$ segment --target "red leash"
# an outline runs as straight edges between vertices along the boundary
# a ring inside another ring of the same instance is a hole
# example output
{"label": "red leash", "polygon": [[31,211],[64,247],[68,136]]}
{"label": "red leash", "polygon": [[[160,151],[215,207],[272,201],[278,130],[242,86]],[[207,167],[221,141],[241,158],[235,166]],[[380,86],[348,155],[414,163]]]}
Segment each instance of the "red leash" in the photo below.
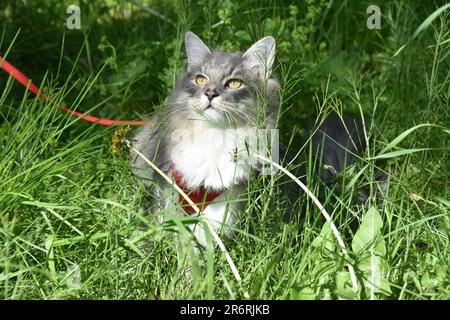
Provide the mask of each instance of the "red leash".
{"label": "red leash", "polygon": [[[100,124],[105,126],[120,125],[140,126],[150,122],[147,120],[134,120],[130,121],[126,120],[118,120],[102,119],[92,116],[83,114],[60,104],[55,103],[36,87],[29,78],[13,66],[0,55],[0,67],[9,74],[24,87],[29,89],[32,93],[41,98],[54,104],[63,110],[75,116],[90,122]],[[215,191],[211,190],[209,192],[202,187],[196,190],[189,190],[184,183],[182,175],[174,169],[172,165],[172,169],[176,184],[186,193],[187,193],[192,201],[201,207],[202,211],[216,198],[224,192],[224,190],[219,190]],[[180,196],[179,202],[183,206],[186,213],[191,215],[195,214],[195,210],[189,205],[185,199]]]}
{"label": "red leash", "polygon": [[29,86],[29,90],[34,94],[39,97],[54,104],[63,110],[71,114],[76,117],[82,118],[82,119],[93,123],[97,123],[105,126],[124,125],[136,126],[140,126],[144,125],[150,121],[146,120],[118,120],[102,119],[92,116],[81,113],[71,109],[63,105],[55,103],[50,99],[33,84],[31,80],[16,68],[7,61],[0,55],[0,64],[1,68],[13,77],[19,83],[26,88]]}

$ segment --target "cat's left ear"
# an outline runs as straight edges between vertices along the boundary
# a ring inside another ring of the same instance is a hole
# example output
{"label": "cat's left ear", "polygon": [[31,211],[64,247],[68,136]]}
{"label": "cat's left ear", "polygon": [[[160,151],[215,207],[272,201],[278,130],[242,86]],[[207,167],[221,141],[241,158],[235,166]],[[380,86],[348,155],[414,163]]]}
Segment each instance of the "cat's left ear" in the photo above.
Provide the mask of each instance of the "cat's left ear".
{"label": "cat's left ear", "polygon": [[202,63],[207,56],[211,54],[210,49],[203,43],[201,39],[192,32],[188,31],[185,35],[185,43],[187,55],[188,65],[198,65]]}
{"label": "cat's left ear", "polygon": [[275,56],[275,40],[272,36],[268,36],[261,39],[254,44],[243,54],[244,64],[247,68],[258,74],[261,77],[265,78],[269,78],[272,72],[272,68]]}

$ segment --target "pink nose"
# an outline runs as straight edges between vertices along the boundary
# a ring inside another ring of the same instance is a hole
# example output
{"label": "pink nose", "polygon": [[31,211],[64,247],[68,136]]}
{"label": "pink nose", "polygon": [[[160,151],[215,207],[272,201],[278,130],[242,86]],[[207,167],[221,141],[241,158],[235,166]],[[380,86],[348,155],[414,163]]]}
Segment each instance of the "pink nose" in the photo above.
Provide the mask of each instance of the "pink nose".
{"label": "pink nose", "polygon": [[208,89],[205,93],[206,96],[208,97],[209,101],[212,101],[215,96],[216,98],[219,94],[215,91],[215,88],[214,90]]}

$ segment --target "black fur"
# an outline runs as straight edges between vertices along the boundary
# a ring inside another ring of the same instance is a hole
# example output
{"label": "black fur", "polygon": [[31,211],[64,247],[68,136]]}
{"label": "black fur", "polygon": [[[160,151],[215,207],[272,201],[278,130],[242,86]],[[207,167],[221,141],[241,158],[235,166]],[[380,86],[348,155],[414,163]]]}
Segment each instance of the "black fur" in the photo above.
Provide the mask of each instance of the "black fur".
{"label": "black fur", "polygon": [[[345,116],[341,118],[337,114],[332,114],[316,129],[311,127],[311,141],[312,159],[315,165],[312,179],[317,176],[323,184],[330,186],[336,184],[336,177],[347,167],[355,163],[360,155],[361,158],[366,148],[366,140],[364,132],[365,127],[367,132],[371,122],[366,118],[363,120],[357,117]],[[304,193],[297,184],[287,177],[281,176],[281,193],[288,211],[285,217],[286,222],[292,217],[294,204],[300,197],[305,196]],[[306,162],[309,157],[301,156],[295,158],[295,154],[289,151],[284,147],[280,147],[280,158],[283,164],[292,168],[290,171],[306,185],[309,185],[306,176]],[[323,169],[326,165],[327,170]]]}

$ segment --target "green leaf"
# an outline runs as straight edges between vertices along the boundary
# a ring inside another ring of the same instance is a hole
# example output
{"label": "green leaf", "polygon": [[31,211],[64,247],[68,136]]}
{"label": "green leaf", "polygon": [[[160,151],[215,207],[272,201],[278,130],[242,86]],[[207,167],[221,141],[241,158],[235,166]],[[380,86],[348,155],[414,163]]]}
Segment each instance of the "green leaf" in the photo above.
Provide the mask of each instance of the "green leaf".
{"label": "green leaf", "polygon": [[22,204],[34,206],[42,208],[61,209],[70,210],[74,209],[78,209],[78,207],[74,206],[61,205],[57,203],[50,203],[35,201],[23,201]]}
{"label": "green leaf", "polygon": [[334,292],[338,297],[347,300],[358,300],[358,296],[351,288],[349,289],[341,289],[343,290],[336,289]]}
{"label": "green leaf", "polygon": [[443,198],[437,197],[435,199],[442,204],[450,208],[450,201],[447,200]]}
{"label": "green leaf", "polygon": [[432,278],[428,272],[427,272],[422,276],[421,280],[421,284],[423,288],[427,289],[432,288],[438,285],[439,285],[439,280],[436,278]]}
{"label": "green leaf", "polygon": [[433,150],[430,148],[426,148],[406,149],[389,152],[386,152],[394,148],[403,140],[410,134],[414,131],[422,127],[439,127],[433,124],[420,124],[406,130],[399,135],[394,139],[380,151],[380,154],[374,157],[370,158],[370,160],[391,158],[403,155],[422,151]]}
{"label": "green leaf", "polygon": [[393,57],[395,57],[401,52],[402,52],[407,45],[409,43],[406,43],[400,47],[394,54]]}
{"label": "green leaf", "polygon": [[384,275],[387,268],[387,263],[383,258],[373,253],[366,256],[358,263],[358,269],[362,271],[365,275],[365,279],[364,281],[367,293],[373,300],[375,293],[391,294],[390,286],[389,282],[385,279]]}
{"label": "green leaf", "polygon": [[392,158],[408,154],[412,154],[412,153],[430,150],[432,150],[432,148],[417,148],[413,149],[407,149],[390,152],[383,154],[378,155],[374,157],[369,158],[369,160],[384,159]]}
{"label": "green leaf", "polygon": [[444,11],[450,8],[450,4],[446,4],[436,10],[424,20],[421,24],[416,30],[407,42],[398,49],[393,56],[394,57],[396,56],[403,51],[406,46],[410,43],[410,41],[417,37],[420,33],[430,26],[433,21]]}
{"label": "green leaf", "polygon": [[56,278],[56,268],[54,252],[53,247],[53,240],[54,242],[53,236],[49,236],[45,243],[45,248],[47,251],[47,257],[50,273],[54,281]]}
{"label": "green leaf", "polygon": [[328,254],[335,251],[336,244],[335,243],[329,222],[325,222],[323,226],[319,235],[313,240],[311,244],[312,246],[317,248],[321,248],[322,253],[327,254],[328,252]]}
{"label": "green leaf", "polygon": [[348,184],[346,184],[346,189],[347,191],[351,190],[351,189],[356,183],[356,182],[360,181],[360,176],[362,175],[369,165],[370,164],[366,164],[362,169],[358,171],[358,173],[354,176],[352,178]]}
{"label": "green leaf", "polygon": [[371,207],[363,218],[361,224],[352,241],[352,249],[355,254],[359,256],[358,262],[357,266],[359,270],[363,272],[365,280],[365,288],[371,299],[375,299],[375,293],[391,294],[389,282],[384,277],[385,271],[388,269],[387,264],[384,258],[386,251],[385,241],[381,237],[381,231],[383,223],[380,213],[375,207]]}
{"label": "green leaf", "polygon": [[140,57],[128,63],[126,70],[125,68],[126,78],[130,79],[144,73],[149,64],[147,61]]}
{"label": "green leaf", "polygon": [[334,294],[336,294],[339,298],[344,299],[348,299],[353,300],[358,299],[358,295],[353,289],[351,281],[350,274],[346,271],[340,271],[338,272],[337,272],[335,277],[336,289],[334,290]]}
{"label": "green leaf", "polygon": [[[355,254],[359,255],[371,247],[375,241],[376,237],[380,234],[381,229],[383,225],[383,222],[379,212],[375,207],[371,207],[368,211],[364,216],[362,220],[361,224],[354,237],[352,241],[352,249]],[[383,251],[378,253],[381,255],[384,255]],[[382,248],[379,249],[382,250]]]}
{"label": "green leaf", "polygon": [[393,140],[384,148],[382,150],[380,153],[381,154],[385,153],[385,152],[394,148],[395,147],[411,133],[419,128],[429,126],[434,126],[436,125],[428,124],[420,124],[406,130],[399,135]]}
{"label": "green leaf", "polygon": [[250,42],[251,41],[251,37],[249,33],[246,31],[240,30],[235,32],[235,36],[238,40],[242,41],[246,41]]}
{"label": "green leaf", "polygon": [[294,291],[291,295],[291,299],[294,300],[314,300],[316,299],[316,295],[314,290],[313,289],[309,287],[304,287],[306,288],[303,288],[299,291]]}
{"label": "green leaf", "polygon": [[412,36],[413,39],[418,36],[421,32],[430,26],[431,24],[441,13],[449,8],[450,8],[450,4],[447,4],[443,6],[434,11],[430,16],[428,16],[416,30]]}

